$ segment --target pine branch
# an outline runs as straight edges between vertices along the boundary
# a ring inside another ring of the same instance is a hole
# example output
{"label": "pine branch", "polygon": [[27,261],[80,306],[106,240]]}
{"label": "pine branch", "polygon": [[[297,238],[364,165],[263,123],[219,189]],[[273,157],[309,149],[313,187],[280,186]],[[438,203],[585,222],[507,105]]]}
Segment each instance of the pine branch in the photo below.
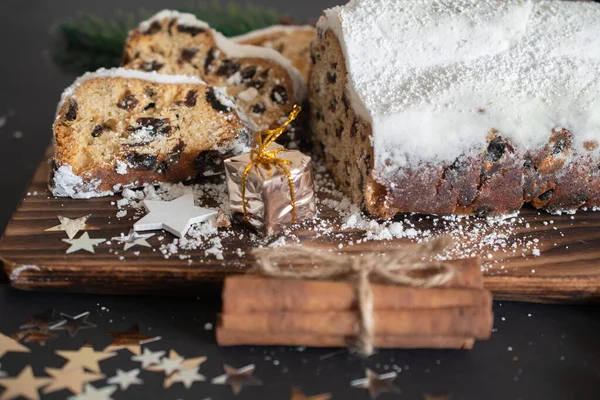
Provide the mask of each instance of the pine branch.
{"label": "pine branch", "polygon": [[[118,12],[114,18],[108,19],[88,14],[84,14],[77,18],[59,21],[52,30],[53,44],[50,51],[51,59],[62,71],[80,74],[86,71],[91,71],[103,67],[109,68],[120,65],[124,44],[129,31],[135,28],[139,22],[150,17],[154,12],[141,10],[136,13],[130,13]],[[249,4],[241,5],[236,3],[222,4],[216,0],[209,3],[193,4],[180,10],[193,14],[227,36],[233,36],[269,26],[278,23],[280,17],[276,11]]]}

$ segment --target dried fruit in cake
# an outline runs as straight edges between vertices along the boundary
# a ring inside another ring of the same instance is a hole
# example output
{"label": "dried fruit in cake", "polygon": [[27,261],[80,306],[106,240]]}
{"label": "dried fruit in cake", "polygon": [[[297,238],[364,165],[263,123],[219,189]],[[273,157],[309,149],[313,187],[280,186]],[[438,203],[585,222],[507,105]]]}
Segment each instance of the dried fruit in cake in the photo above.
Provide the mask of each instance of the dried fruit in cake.
{"label": "dried fruit in cake", "polygon": [[253,128],[257,130],[278,126],[280,120],[285,119],[295,103],[302,103],[306,94],[305,83],[301,75],[291,62],[273,49],[255,46],[242,45],[225,37],[212,29],[204,22],[196,19],[193,15],[166,10],[157,14],[130,33],[125,46],[123,61],[124,68],[158,72],[166,74],[180,74],[200,77],[209,84],[226,88],[227,93],[234,98],[237,105],[247,116]]}
{"label": "dried fruit in cake", "polygon": [[290,60],[296,69],[300,71],[306,82],[308,78],[311,65],[310,52],[310,45],[316,35],[316,30],[313,26],[307,25],[302,26],[292,25],[278,25],[253,31],[243,35],[230,38],[241,44],[251,45],[271,48],[277,51]]}
{"label": "dried fruit in cake", "polygon": [[54,132],[53,174],[50,184],[54,196],[82,198],[110,195],[124,187],[137,187],[148,184],[185,181],[212,170],[213,164],[207,162],[207,153],[214,159],[216,154],[225,155],[239,154],[248,149],[251,132],[234,102],[223,90],[208,85],[199,78],[128,70],[118,68],[85,74],[64,92],[53,128]]}
{"label": "dried fruit in cake", "polygon": [[363,205],[373,216],[392,217],[399,212],[442,214],[505,215],[518,211],[524,203],[556,213],[571,212],[582,206],[600,206],[600,63],[589,46],[600,46],[600,3],[560,1],[547,2],[479,0],[458,0],[450,3],[423,1],[352,0],[346,5],[326,10],[317,25],[318,33],[311,47],[312,67],[309,82],[309,95],[314,142],[341,188],[355,201]]}

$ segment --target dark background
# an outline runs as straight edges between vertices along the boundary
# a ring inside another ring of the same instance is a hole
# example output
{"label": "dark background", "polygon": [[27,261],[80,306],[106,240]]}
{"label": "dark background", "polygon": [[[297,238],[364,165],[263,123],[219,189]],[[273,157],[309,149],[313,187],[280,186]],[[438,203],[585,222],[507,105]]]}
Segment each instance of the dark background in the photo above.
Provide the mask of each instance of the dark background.
{"label": "dark background", "polygon": [[[241,399],[288,399],[291,386],[299,386],[307,395],[330,391],[335,399],[368,399],[366,391],[350,388],[350,381],[364,376],[364,368],[369,367],[382,374],[401,367],[396,383],[403,391],[401,396],[381,395],[381,399],[421,399],[426,394],[444,395],[446,399],[596,399],[600,397],[600,317],[597,306],[572,306],[495,303],[496,329],[490,341],[478,343],[472,352],[444,351],[383,351],[367,360],[361,360],[344,351],[283,348],[256,348],[220,349],[214,343],[214,332],[203,329],[206,322],[215,323],[219,300],[202,298],[198,300],[47,294],[18,292],[0,284],[0,333],[11,334],[32,314],[52,307],[72,315],[90,310],[90,319],[100,328],[84,331],[73,340],[63,334],[44,348],[32,344],[33,352],[28,355],[13,353],[1,358],[1,369],[14,376],[29,362],[39,376],[45,366],[58,367],[64,362],[52,354],[55,349],[77,348],[87,339],[99,347],[107,344],[106,330],[123,330],[136,322],[162,336],[162,340],[150,345],[151,349],[176,350],[187,358],[206,354],[209,358],[199,371],[210,378],[221,374],[223,362],[238,367],[251,363],[257,364],[256,376],[265,382],[262,387],[243,389]],[[87,12],[110,17],[118,9],[134,11],[142,7],[152,10],[189,5],[189,1],[150,1],[2,0],[0,5],[0,115],[14,113],[0,130],[0,228],[5,227],[50,139],[56,104],[63,89],[75,78],[60,72],[50,62],[47,53],[51,40],[49,30],[57,20]],[[114,395],[116,399],[145,398],[197,398],[232,399],[230,388],[201,383],[186,391],[181,387],[161,391],[161,375],[142,371],[145,384]],[[256,4],[268,5],[299,20],[316,19],[323,8],[334,5],[337,1],[300,1],[254,0]],[[102,364],[104,373],[111,377],[117,367],[127,370],[138,367],[121,353],[119,357]],[[59,392],[47,398],[56,399],[64,398],[67,392]],[[13,138],[15,130],[24,133],[21,139]]]}

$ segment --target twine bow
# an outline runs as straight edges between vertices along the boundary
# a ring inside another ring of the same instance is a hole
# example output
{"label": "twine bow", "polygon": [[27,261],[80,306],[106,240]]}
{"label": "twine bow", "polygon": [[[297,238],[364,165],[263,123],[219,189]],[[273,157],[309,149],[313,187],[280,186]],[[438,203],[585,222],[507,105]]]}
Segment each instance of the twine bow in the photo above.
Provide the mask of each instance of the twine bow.
{"label": "twine bow", "polygon": [[287,167],[291,162],[278,156],[280,152],[284,152],[289,150],[284,147],[268,150],[268,148],[280,135],[284,133],[288,125],[296,119],[301,110],[300,106],[294,105],[293,109],[285,122],[278,128],[261,131],[256,134],[256,148],[251,151],[250,156],[250,160],[243,173],[241,181],[241,193],[243,213],[245,218],[248,220],[245,194],[247,178],[254,164],[268,169],[272,166],[281,168],[286,175],[290,191],[290,203],[292,208],[291,213],[292,219],[291,223],[294,224],[296,220],[296,210],[294,184],[290,171]]}
{"label": "twine bow", "polygon": [[[453,242],[450,236],[441,236],[426,243],[401,248],[386,252],[385,256],[373,253],[359,257],[321,252],[315,249],[297,246],[271,249],[255,249],[253,253],[257,259],[259,271],[267,277],[324,280],[331,279],[348,280],[353,286],[358,302],[359,323],[355,346],[360,354],[367,356],[373,354],[373,342],[375,334],[375,327],[373,313],[373,296],[370,278],[375,278],[385,283],[398,284],[422,288],[438,287],[449,281],[453,275],[453,270],[445,263],[438,261],[414,261],[441,252]],[[283,269],[277,263],[290,260],[317,261],[328,266],[309,270]],[[436,272],[425,277],[410,276],[414,273],[433,270]]]}

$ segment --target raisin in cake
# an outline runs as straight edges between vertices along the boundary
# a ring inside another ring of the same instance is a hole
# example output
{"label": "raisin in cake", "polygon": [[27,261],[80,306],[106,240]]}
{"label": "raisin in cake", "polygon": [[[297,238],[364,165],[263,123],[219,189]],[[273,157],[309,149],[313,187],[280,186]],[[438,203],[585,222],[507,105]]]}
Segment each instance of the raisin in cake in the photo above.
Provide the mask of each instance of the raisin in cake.
{"label": "raisin in cake", "polygon": [[306,85],[300,74],[287,59],[275,50],[257,46],[241,45],[225,37],[208,26],[205,22],[197,20],[193,15],[166,10],[157,14],[130,33],[125,46],[123,64],[124,68],[164,73],[198,76],[211,85],[225,87],[229,95],[233,96],[239,108],[246,113],[250,122],[255,130],[266,129],[278,125],[289,114],[295,102],[301,104],[306,95]]}
{"label": "raisin in cake", "polygon": [[278,25],[253,31],[243,35],[230,38],[241,44],[251,45],[271,48],[277,51],[292,62],[293,66],[302,74],[303,78],[307,81],[311,65],[310,54],[310,45],[316,35],[316,30],[313,26],[307,25],[302,26],[292,25]]}
{"label": "raisin in cake", "polygon": [[118,68],[85,74],[63,93],[54,125],[54,145],[53,174],[50,185],[54,195],[82,198],[110,195],[124,187],[134,187],[161,182],[176,182],[188,180],[214,167],[208,162],[216,154],[239,154],[248,150],[251,131],[236,109],[233,100],[220,89],[208,85],[199,78],[134,71]]}
{"label": "raisin in cake", "polygon": [[341,188],[374,216],[391,217],[399,212],[447,214],[505,215],[518,211],[524,203],[556,213],[573,211],[579,207],[600,206],[600,43],[600,4],[586,2],[497,0],[459,0],[448,2],[429,0],[362,0],[326,10],[317,25],[318,34],[311,47],[313,63],[309,85],[309,94],[314,140]]}

